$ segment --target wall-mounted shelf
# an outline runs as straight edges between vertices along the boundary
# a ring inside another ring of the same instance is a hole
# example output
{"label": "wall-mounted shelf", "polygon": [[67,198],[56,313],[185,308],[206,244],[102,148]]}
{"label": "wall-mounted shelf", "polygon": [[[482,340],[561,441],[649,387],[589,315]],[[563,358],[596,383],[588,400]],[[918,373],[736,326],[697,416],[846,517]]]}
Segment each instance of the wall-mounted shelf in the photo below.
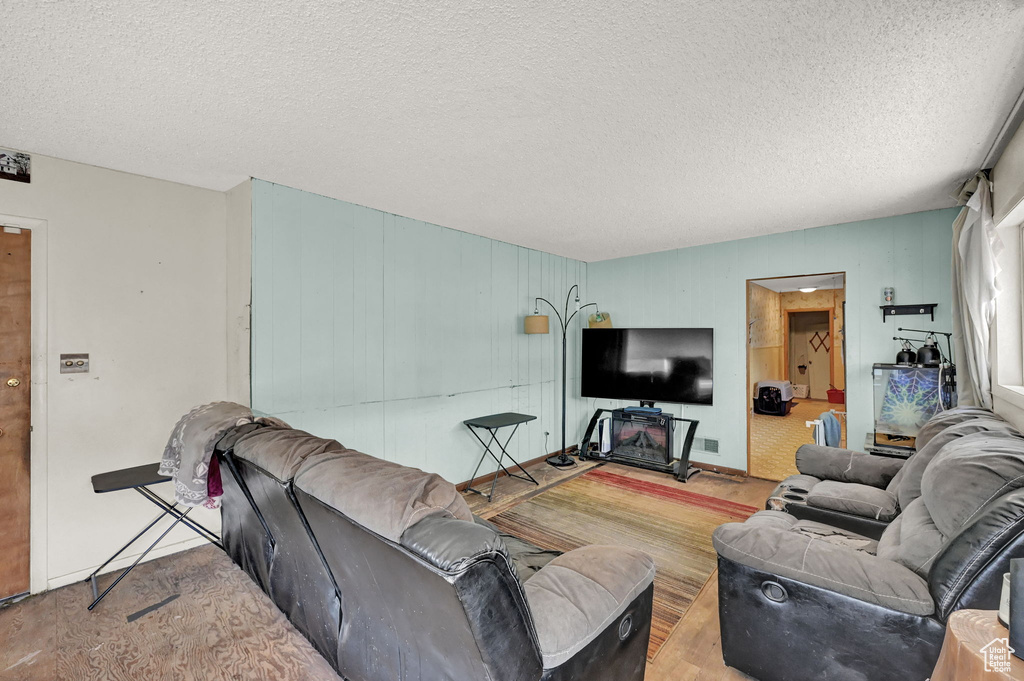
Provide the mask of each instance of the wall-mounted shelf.
{"label": "wall-mounted shelf", "polygon": [[934,311],[938,303],[928,303],[926,304],[892,305],[880,306],[883,317],[883,323],[889,316],[906,315],[917,315],[930,314],[932,322],[934,319]]}

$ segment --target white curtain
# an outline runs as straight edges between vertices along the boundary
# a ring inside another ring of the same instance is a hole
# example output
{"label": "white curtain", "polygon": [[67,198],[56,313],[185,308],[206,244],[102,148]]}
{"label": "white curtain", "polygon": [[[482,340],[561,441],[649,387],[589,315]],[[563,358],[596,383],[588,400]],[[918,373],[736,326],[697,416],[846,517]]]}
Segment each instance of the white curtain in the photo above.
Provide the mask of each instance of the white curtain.
{"label": "white curtain", "polygon": [[967,187],[976,183],[977,187],[953,224],[952,290],[953,296],[953,333],[957,370],[958,404],[992,408],[991,383],[990,333],[995,313],[995,300],[999,292],[997,277],[1000,271],[997,258],[1003,247],[993,223],[990,182],[980,173]]}

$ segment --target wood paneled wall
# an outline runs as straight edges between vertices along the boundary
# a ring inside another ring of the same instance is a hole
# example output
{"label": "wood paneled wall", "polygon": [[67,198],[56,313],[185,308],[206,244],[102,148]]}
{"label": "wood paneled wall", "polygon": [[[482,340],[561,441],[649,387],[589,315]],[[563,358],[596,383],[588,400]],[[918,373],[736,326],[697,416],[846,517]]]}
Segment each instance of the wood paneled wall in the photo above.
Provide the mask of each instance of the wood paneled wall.
{"label": "wood paneled wall", "polygon": [[[552,314],[550,335],[529,337],[522,332],[523,316],[532,313],[535,295],[561,305],[571,284],[579,283],[585,301],[587,264],[254,179],[253,200],[252,402],[254,409],[282,417],[292,425],[376,456],[439,473],[455,483],[469,479],[482,450],[461,421],[494,412],[513,411],[538,415],[538,420],[521,427],[508,451],[522,462],[559,448],[561,409],[561,338]],[[570,330],[567,444],[578,442],[589,416],[579,394],[579,322]],[[488,460],[480,475],[496,468]]]}
{"label": "wood paneled wall", "polygon": [[[697,435],[720,440],[719,454],[695,450],[693,460],[739,469],[746,469],[745,416],[749,399],[745,382],[746,306],[746,279],[846,271],[847,404],[849,413],[849,442],[855,447],[872,425],[871,363],[893,361],[899,344],[891,340],[898,326],[950,330],[950,287],[951,227],[957,209],[946,209],[873,220],[842,224],[593,263],[587,266],[590,295],[610,311],[617,327],[713,327],[715,331],[715,403],[711,406],[660,405],[668,410],[701,420]],[[884,324],[879,308],[883,286],[895,286],[898,303],[938,302],[934,323],[926,316],[906,316]]]}
{"label": "wood paneled wall", "polygon": [[763,380],[782,380],[784,373],[784,332],[782,327],[781,294],[754,283],[750,283],[748,294],[749,373],[748,396],[753,396],[755,384]]}

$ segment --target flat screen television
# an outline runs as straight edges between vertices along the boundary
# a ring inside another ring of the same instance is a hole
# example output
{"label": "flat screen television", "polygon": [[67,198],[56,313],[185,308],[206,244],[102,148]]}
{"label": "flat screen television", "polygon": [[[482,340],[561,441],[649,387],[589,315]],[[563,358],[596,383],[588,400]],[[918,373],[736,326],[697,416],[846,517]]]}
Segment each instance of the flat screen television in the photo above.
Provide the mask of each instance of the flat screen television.
{"label": "flat screen television", "polygon": [[634,328],[616,329],[598,328],[582,330],[582,370],[581,393],[583,397],[711,405],[713,396],[713,328]]}

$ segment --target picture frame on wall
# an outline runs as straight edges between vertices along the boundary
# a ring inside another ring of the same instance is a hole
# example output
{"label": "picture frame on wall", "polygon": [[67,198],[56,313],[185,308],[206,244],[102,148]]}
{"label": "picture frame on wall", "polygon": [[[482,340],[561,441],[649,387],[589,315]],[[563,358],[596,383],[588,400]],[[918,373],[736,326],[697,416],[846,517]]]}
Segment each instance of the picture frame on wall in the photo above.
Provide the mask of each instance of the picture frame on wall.
{"label": "picture frame on wall", "polygon": [[31,183],[31,156],[28,154],[0,148],[0,179],[26,183]]}

